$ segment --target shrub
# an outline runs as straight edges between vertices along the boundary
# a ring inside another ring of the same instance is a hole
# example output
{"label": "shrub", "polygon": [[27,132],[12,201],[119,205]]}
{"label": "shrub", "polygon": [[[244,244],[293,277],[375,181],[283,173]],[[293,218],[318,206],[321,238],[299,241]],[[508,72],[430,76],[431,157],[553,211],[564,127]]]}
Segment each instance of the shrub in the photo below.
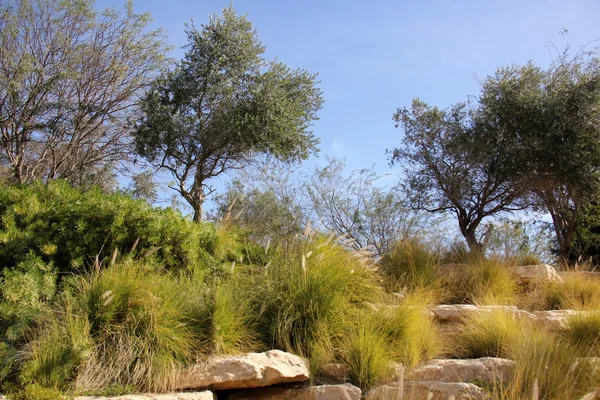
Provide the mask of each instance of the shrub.
{"label": "shrub", "polygon": [[60,272],[71,272],[75,268],[91,264],[96,256],[102,259],[110,256],[115,249],[122,253],[130,251],[135,246],[137,252],[142,253],[154,249],[154,257],[162,264],[169,268],[184,268],[206,263],[215,248],[216,240],[214,229],[210,224],[199,225],[185,219],[175,210],[154,208],[145,202],[120,193],[106,194],[97,189],[81,192],[62,181],[54,181],[47,185],[36,183],[26,186],[0,186],[0,264],[5,268],[10,268],[25,260],[30,251],[47,263],[52,262]]}
{"label": "shrub", "polygon": [[276,255],[271,263],[257,279],[249,294],[257,311],[259,331],[265,343],[270,347],[292,352],[310,358],[316,349],[323,355],[325,343],[337,334],[342,327],[346,313],[353,307],[375,299],[378,295],[374,272],[368,265],[364,253],[350,252],[324,238],[319,238],[305,243],[285,254]]}
{"label": "shrub", "polygon": [[473,314],[466,320],[459,333],[455,336],[454,351],[458,356],[466,358],[495,357],[507,357],[513,348],[515,344],[519,330],[522,329],[522,323],[516,319],[511,315],[501,311],[486,311]]}
{"label": "shrub", "polygon": [[395,245],[391,252],[383,256],[380,265],[380,269],[385,279],[385,284],[387,289],[392,292],[398,292],[405,288],[413,289],[436,286],[438,282],[438,276],[439,260],[437,256],[429,251],[425,246],[418,241],[414,240],[405,240]]}
{"label": "shrub", "polygon": [[467,264],[462,264],[447,270],[443,280],[443,285],[445,289],[448,303],[467,303],[483,305],[491,305],[514,304],[516,296],[516,284],[509,272],[496,261],[482,258],[474,258]]}

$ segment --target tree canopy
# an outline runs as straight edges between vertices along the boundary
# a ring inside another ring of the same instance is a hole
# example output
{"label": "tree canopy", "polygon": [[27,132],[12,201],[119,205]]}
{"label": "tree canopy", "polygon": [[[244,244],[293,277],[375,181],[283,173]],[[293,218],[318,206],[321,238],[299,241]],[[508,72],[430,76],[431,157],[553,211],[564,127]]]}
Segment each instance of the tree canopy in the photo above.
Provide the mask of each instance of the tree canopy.
{"label": "tree canopy", "polygon": [[0,3],[0,164],[6,168],[13,179],[20,183],[41,179],[47,181],[56,178],[64,178],[76,183],[91,177],[106,176],[105,172],[130,156],[130,120],[135,112],[139,97],[165,64],[166,47],[161,30],[148,30],[149,14],[134,14],[131,2],[127,3],[124,13],[109,9],[99,12],[94,10],[93,2],[80,0],[20,0]]}
{"label": "tree canopy", "polygon": [[135,139],[137,152],[155,165],[168,170],[176,181],[174,187],[194,209],[194,220],[199,221],[202,217],[202,205],[207,195],[215,191],[209,180],[229,170],[242,167],[253,160],[258,154],[266,154],[285,161],[294,161],[307,158],[316,148],[318,141],[310,130],[311,123],[316,119],[323,100],[314,75],[300,69],[293,70],[278,61],[269,61],[263,58],[265,49],[246,16],[238,16],[231,6],[223,9],[222,16],[213,15],[209,23],[198,30],[192,25],[187,29],[188,41],[185,56],[174,71],[162,76],[147,94],[142,104],[143,117],[138,122]]}

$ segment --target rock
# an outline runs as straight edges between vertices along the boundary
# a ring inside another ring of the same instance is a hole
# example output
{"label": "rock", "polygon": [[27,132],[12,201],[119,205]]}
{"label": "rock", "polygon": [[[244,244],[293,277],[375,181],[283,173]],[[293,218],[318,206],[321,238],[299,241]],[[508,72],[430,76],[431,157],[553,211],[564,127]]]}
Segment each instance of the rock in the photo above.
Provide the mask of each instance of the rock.
{"label": "rock", "polygon": [[476,313],[483,312],[493,312],[498,311],[505,312],[512,315],[515,318],[534,319],[535,317],[530,313],[524,310],[520,310],[515,306],[477,306],[469,304],[458,304],[454,305],[438,305],[432,309],[434,315],[441,321],[460,321],[471,316]]}
{"label": "rock", "polygon": [[555,282],[563,282],[563,280],[557,272],[552,266],[545,264],[540,265],[532,265],[524,266],[506,267],[520,282],[525,284]]}
{"label": "rock", "polygon": [[600,357],[577,357],[575,361],[571,367],[571,370],[575,370],[579,366],[584,367],[587,371],[595,376],[600,376]]}
{"label": "rock", "polygon": [[284,400],[288,399],[293,400],[359,400],[361,397],[361,390],[357,387],[347,383],[339,385],[324,385],[299,388],[272,387],[241,391],[229,393],[224,397],[228,400]]}
{"label": "rock", "polygon": [[244,355],[226,356],[220,356],[213,358],[203,365],[198,365],[182,372],[177,380],[176,385],[177,390],[204,388],[219,390],[254,388],[294,382],[303,382],[309,380],[309,373],[308,364],[306,360],[292,354],[277,350],[272,350],[264,353],[249,353]]}
{"label": "rock", "polygon": [[581,398],[579,399],[582,400],[597,400],[599,396],[599,392],[597,391],[593,392],[588,393]]}
{"label": "rock", "polygon": [[347,365],[343,364],[333,363],[329,363],[324,365],[320,368],[318,378],[319,382],[326,383],[343,383],[347,382],[348,378],[348,369]]}
{"label": "rock", "polygon": [[403,364],[396,362],[391,362],[390,365],[388,374],[384,380],[383,383],[404,381],[406,376],[406,368]]}
{"label": "rock", "polygon": [[187,392],[164,394],[135,394],[112,397],[94,396],[83,396],[75,397],[75,400],[214,400],[216,397],[211,391],[203,391],[201,392]]}
{"label": "rock", "polygon": [[408,381],[400,385],[389,386],[391,385],[381,386],[369,392],[366,396],[366,400],[388,400],[392,399],[413,400],[421,400],[425,399],[432,400],[484,400],[490,398],[482,388],[470,383],[452,383],[429,381]]}
{"label": "rock", "polygon": [[499,358],[487,357],[475,359],[441,359],[433,360],[427,364],[414,370],[409,376],[410,380],[419,381],[463,382],[469,382],[476,381],[490,383],[507,382],[510,378],[515,363],[511,360]]}
{"label": "rock", "polygon": [[551,311],[534,311],[533,314],[536,318],[534,322],[537,326],[544,328],[551,331],[558,331],[567,328],[569,318],[583,312],[582,311],[568,310],[553,310]]}

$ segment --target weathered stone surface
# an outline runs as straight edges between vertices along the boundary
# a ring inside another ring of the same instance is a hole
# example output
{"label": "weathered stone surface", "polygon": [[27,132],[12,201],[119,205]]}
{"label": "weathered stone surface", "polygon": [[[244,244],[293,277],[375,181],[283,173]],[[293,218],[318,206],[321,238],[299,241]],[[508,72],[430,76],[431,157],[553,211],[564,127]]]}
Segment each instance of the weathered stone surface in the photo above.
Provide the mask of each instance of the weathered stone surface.
{"label": "weathered stone surface", "polygon": [[600,396],[600,392],[596,391],[594,392],[592,392],[588,393],[581,398],[579,399],[582,400],[598,400],[598,399]]}
{"label": "weathered stone surface", "polygon": [[520,310],[515,306],[477,306],[469,304],[457,304],[453,305],[439,305],[433,308],[432,311],[437,318],[442,321],[460,321],[473,315],[480,312],[505,312],[511,315],[515,318],[534,319],[535,317],[530,313],[524,310]]}
{"label": "weathered stone surface", "polygon": [[272,350],[264,353],[250,353],[243,355],[215,357],[204,364],[195,366],[181,373],[176,384],[176,390],[203,388],[209,388],[217,390],[240,389],[262,387],[285,383],[302,382],[309,380],[309,371],[307,361],[297,356],[278,350]]}
{"label": "weathered stone surface", "polygon": [[187,392],[164,394],[134,394],[110,397],[96,396],[83,396],[75,397],[75,400],[213,400],[217,397],[210,391],[204,391],[200,392]]}
{"label": "weathered stone surface", "polygon": [[261,388],[230,393],[226,396],[227,400],[284,400],[288,399],[293,400],[359,400],[361,396],[361,390],[357,387],[347,383],[339,385],[327,385],[313,386],[301,388],[291,388],[275,387]]}
{"label": "weathered stone surface", "polygon": [[432,400],[481,400],[490,399],[484,390],[473,384],[469,383],[452,383],[429,381],[409,381],[402,384],[404,385],[389,385],[381,386],[369,392],[366,397],[366,400],[388,400],[392,399],[413,400],[421,400],[425,399]]}
{"label": "weathered stone surface", "polygon": [[320,382],[327,383],[343,383],[347,382],[348,378],[348,369],[347,365],[343,364],[335,363],[329,363],[322,366],[319,371],[318,378]]}
{"label": "weathered stone surface", "polygon": [[540,327],[547,329],[551,331],[557,331],[566,328],[568,323],[569,318],[583,312],[579,311],[569,310],[553,310],[551,311],[534,311],[533,313],[536,318],[535,320],[535,324]]}
{"label": "weathered stone surface", "polygon": [[514,361],[506,359],[489,357],[474,359],[441,359],[433,360],[427,364],[414,370],[409,377],[413,381],[470,382],[476,381],[489,383],[508,382],[515,364]]}
{"label": "weathered stone surface", "polygon": [[552,266],[545,264],[539,265],[517,266],[506,268],[522,283],[528,284],[533,283],[558,282],[563,282],[563,280],[557,272]]}

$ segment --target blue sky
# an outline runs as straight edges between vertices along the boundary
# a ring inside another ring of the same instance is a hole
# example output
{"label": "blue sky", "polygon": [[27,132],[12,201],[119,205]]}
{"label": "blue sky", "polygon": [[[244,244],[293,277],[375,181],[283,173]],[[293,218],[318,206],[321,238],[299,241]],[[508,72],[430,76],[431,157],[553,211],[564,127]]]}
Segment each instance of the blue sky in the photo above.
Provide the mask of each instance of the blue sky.
{"label": "blue sky", "polygon": [[[318,159],[309,161],[308,166],[323,162],[326,155],[345,157],[352,168],[365,168],[374,164],[380,173],[389,172],[385,150],[398,145],[401,135],[391,118],[397,107],[409,105],[415,96],[431,104],[444,107],[478,93],[478,79],[482,80],[500,66],[532,60],[541,65],[547,65],[551,60],[548,46],[551,40],[561,47],[567,42],[574,48],[600,37],[600,4],[599,0],[523,1],[464,1],[318,0],[239,0],[232,3],[239,13],[247,13],[267,50],[267,58],[275,57],[292,67],[299,67],[319,74],[325,102],[320,118],[314,125],[314,132],[321,140],[321,152]],[[169,43],[176,47],[172,57],[181,58],[186,40],[183,24],[193,19],[197,25],[207,22],[210,14],[221,10],[230,1],[154,0],[136,1],[134,5],[135,12],[149,12],[155,20],[152,26],[166,28]],[[98,8],[123,5],[124,0],[103,0],[96,3]],[[565,38],[558,34],[563,28],[569,30]]]}

